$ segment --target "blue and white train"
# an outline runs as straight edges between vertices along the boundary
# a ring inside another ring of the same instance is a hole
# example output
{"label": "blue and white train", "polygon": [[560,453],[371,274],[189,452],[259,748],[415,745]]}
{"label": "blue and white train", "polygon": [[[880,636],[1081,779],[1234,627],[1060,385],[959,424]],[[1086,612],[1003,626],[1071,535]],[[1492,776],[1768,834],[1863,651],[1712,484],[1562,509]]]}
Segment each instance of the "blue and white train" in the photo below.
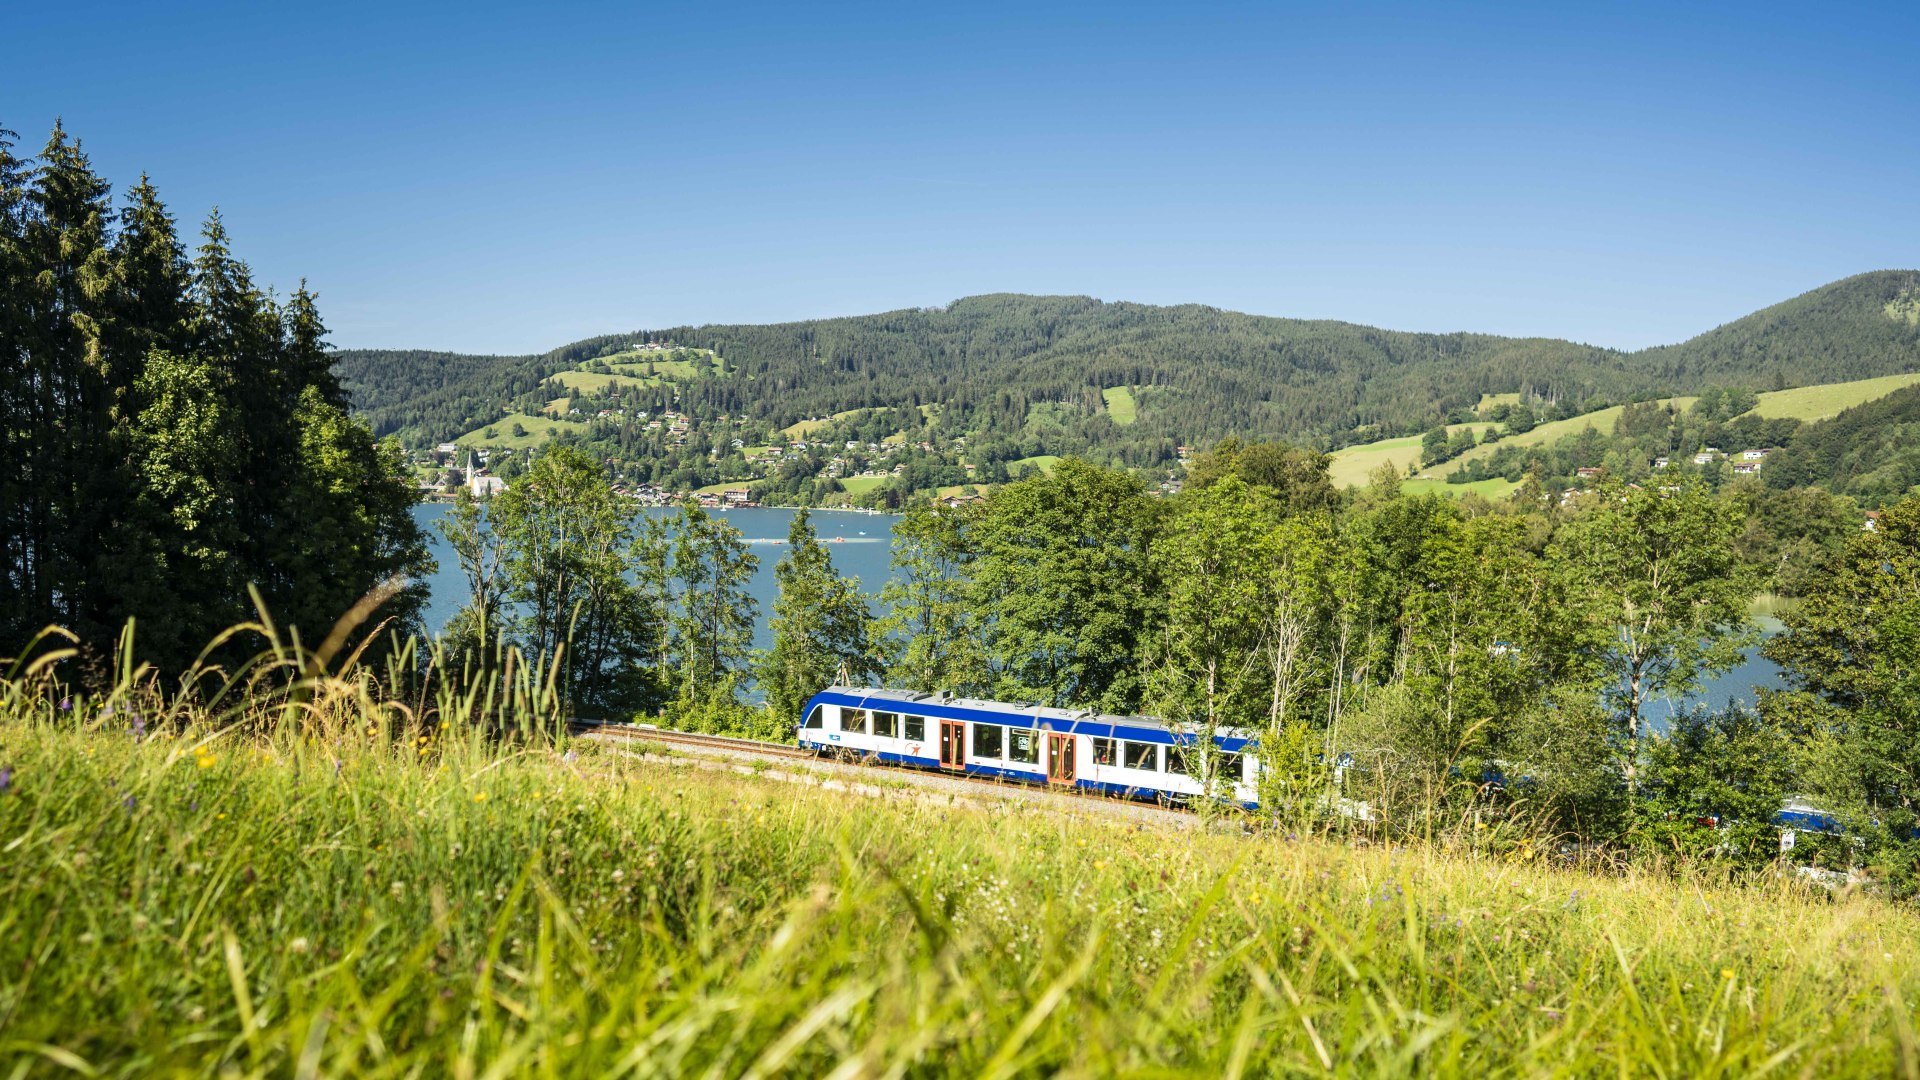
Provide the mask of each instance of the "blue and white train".
{"label": "blue and white train", "polygon": [[[1186,803],[1204,796],[1196,754],[1204,737],[1175,730],[1156,718],[1113,716],[1028,705],[886,689],[833,686],[811,697],[796,736],[799,746],[821,752],[840,752],[890,763],[1075,788],[1128,797]],[[1255,808],[1259,763],[1244,732],[1222,732],[1212,739],[1218,763],[1217,797],[1250,809]]]}

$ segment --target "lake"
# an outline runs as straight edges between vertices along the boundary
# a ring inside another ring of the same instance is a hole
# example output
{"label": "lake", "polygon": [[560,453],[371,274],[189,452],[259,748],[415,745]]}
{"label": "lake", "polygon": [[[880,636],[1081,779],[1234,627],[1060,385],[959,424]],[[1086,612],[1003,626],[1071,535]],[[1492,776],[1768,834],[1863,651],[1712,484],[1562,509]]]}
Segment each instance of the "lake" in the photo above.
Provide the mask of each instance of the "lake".
{"label": "lake", "polygon": [[[835,570],[858,581],[863,591],[876,596],[889,577],[891,529],[898,515],[824,509],[812,511],[815,531],[828,548]],[[766,507],[717,511],[714,516],[740,529],[759,563],[748,590],[758,605],[754,643],[757,648],[771,647],[770,618],[777,591],[773,569],[785,550],[784,541],[796,513],[794,509]],[[431,552],[440,567],[429,580],[431,594],[426,614],[428,630],[438,632],[466,600],[466,584],[436,523],[452,508],[450,503],[428,503],[415,508],[415,517],[428,532]],[[1756,688],[1785,688],[1778,667],[1760,655],[1755,648],[1735,668],[1706,684],[1697,700],[1718,709],[1737,699],[1752,705],[1757,700]],[[1663,728],[1676,703],[1650,702],[1646,710],[1655,727]],[[678,513],[671,508],[643,508],[641,514],[665,518]],[[1762,619],[1761,630],[1769,638],[1781,628],[1777,620]]]}
{"label": "lake", "polygon": [[[863,591],[877,595],[889,575],[891,529],[898,516],[841,510],[813,510],[812,519],[816,533],[827,548],[836,571],[859,582]],[[767,507],[714,511],[714,516],[740,530],[759,563],[747,590],[758,605],[754,643],[757,648],[771,647],[770,617],[777,592],[774,567],[787,549],[784,543],[797,510]],[[425,617],[429,631],[439,632],[468,598],[466,584],[450,548],[436,525],[453,507],[448,503],[430,503],[415,507],[414,516],[428,534],[431,553],[439,567],[429,580],[431,594]],[[676,508],[649,508],[641,509],[640,514],[660,519],[677,516]]]}

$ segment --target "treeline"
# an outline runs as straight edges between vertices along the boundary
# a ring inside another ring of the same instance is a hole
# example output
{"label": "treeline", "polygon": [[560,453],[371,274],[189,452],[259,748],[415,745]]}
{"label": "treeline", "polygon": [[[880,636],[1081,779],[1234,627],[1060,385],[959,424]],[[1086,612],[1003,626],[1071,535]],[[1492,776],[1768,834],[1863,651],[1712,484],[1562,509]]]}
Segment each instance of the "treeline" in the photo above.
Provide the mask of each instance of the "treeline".
{"label": "treeline", "polygon": [[158,192],[144,177],[116,203],[76,141],[57,125],[37,159],[15,155],[13,134],[0,131],[0,463],[0,647],[12,652],[48,625],[64,629],[97,659],[133,619],[137,657],[177,673],[219,632],[256,614],[253,589],[270,616],[314,645],[366,596],[385,600],[360,609],[368,627],[386,620],[409,629],[424,598],[425,540],[411,519],[412,489],[401,477],[399,447],[380,442],[353,416],[332,366],[314,296],[303,284],[283,301],[261,289],[234,253],[217,212],[205,221],[197,249],[188,253]]}

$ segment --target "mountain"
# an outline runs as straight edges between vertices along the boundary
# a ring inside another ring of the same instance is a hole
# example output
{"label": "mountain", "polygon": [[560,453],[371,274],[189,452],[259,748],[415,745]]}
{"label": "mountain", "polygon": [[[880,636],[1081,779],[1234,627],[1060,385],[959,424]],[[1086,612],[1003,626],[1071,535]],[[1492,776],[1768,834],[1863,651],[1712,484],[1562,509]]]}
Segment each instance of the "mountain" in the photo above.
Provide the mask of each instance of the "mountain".
{"label": "mountain", "polygon": [[[515,410],[537,413],[570,390],[552,376],[647,341],[711,350],[724,360],[724,373],[651,385],[646,402],[696,415],[750,417],[774,429],[859,410],[933,407],[949,432],[1018,442],[1032,453],[1085,452],[1140,464],[1167,458],[1176,443],[1203,444],[1234,433],[1334,446],[1406,432],[1471,413],[1484,395],[1519,393],[1570,415],[1596,405],[1725,385],[1767,389],[1920,370],[1920,271],[1881,271],[1836,282],[1681,343],[1631,353],[1556,339],[1393,331],[1348,323],[1255,316],[1198,305],[1158,306],[1072,297],[999,294],[968,297],[943,307],[778,324],[685,326],[588,339],[539,356],[483,357],[350,349],[337,354],[341,379],[378,430],[420,444],[455,438]],[[1109,393],[1124,388],[1138,418],[1108,412]]]}

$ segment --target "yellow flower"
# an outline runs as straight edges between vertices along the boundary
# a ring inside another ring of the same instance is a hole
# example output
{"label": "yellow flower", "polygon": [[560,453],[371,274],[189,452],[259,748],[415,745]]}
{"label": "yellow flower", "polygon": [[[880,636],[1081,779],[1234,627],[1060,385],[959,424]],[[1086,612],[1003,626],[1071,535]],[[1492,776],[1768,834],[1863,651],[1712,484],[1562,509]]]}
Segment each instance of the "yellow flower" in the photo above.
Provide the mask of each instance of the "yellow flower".
{"label": "yellow flower", "polygon": [[1735,973],[1733,969],[1727,968],[1723,968],[1721,971],[1721,977],[1726,980],[1731,980],[1735,978]]}
{"label": "yellow flower", "polygon": [[216,761],[215,757],[209,756],[201,756],[197,758],[197,766],[202,769],[208,769],[213,767]]}
{"label": "yellow flower", "polygon": [[474,795],[474,801],[477,803],[486,801],[488,795],[484,792],[479,792]]}

